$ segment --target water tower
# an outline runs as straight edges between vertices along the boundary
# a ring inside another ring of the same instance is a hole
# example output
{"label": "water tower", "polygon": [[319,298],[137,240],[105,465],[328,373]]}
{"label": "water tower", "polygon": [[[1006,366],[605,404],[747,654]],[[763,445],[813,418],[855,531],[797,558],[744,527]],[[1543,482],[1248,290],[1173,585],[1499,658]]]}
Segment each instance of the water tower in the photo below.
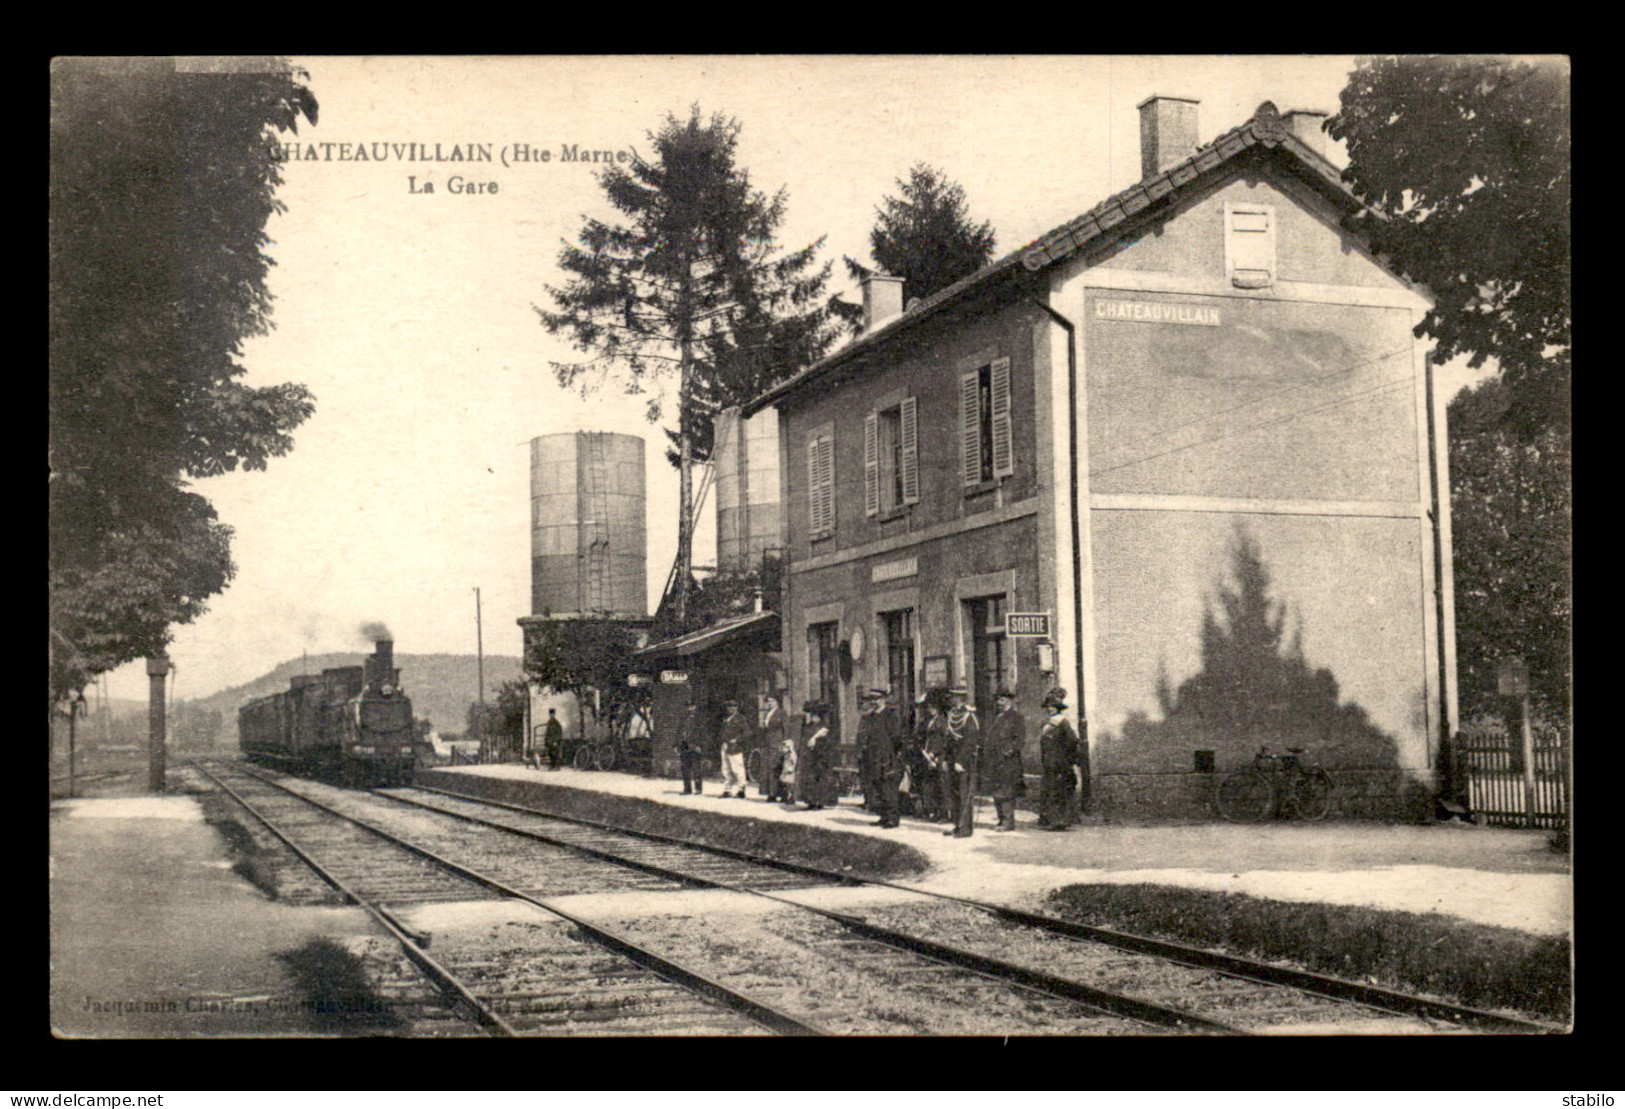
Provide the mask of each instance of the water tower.
{"label": "water tower", "polygon": [[646,612],[646,550],[644,442],[640,437],[606,432],[569,432],[533,438],[531,447],[532,614],[540,615],[595,615],[641,618]]}
{"label": "water tower", "polygon": [[748,571],[760,568],[764,551],[782,549],[778,410],[768,406],[749,419],[741,419],[738,407],[719,412],[715,421],[715,449],[717,510],[717,558],[719,571]]}

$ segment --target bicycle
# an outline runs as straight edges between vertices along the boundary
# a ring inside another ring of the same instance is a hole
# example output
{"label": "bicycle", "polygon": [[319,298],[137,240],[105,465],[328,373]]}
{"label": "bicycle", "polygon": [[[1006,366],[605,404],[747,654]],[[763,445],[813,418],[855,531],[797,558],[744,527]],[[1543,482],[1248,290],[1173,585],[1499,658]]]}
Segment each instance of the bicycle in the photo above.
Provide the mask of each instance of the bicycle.
{"label": "bicycle", "polygon": [[1334,788],[1330,776],[1319,765],[1305,765],[1301,758],[1305,748],[1289,748],[1285,755],[1270,754],[1268,747],[1261,747],[1251,766],[1227,775],[1215,793],[1215,808],[1226,821],[1237,823],[1260,822],[1272,816],[1283,817],[1289,808],[1304,820],[1321,820],[1329,812]]}
{"label": "bicycle", "polygon": [[570,764],[577,770],[597,770],[604,771],[613,770],[619,761],[619,751],[614,741],[610,739],[593,741],[584,739],[577,743]]}

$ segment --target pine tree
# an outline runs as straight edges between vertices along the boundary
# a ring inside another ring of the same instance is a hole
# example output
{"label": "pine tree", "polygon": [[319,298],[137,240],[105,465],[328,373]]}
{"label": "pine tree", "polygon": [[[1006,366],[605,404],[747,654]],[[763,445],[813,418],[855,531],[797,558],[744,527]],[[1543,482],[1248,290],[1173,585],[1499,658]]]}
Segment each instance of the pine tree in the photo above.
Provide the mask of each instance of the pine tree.
{"label": "pine tree", "polygon": [[[904,296],[909,299],[925,299],[990,263],[996,245],[991,222],[974,223],[968,213],[964,189],[937,169],[921,162],[911,168],[908,178],[895,181],[900,195],[885,197],[876,212],[876,222],[870,233],[871,257],[881,271],[904,280]],[[849,273],[861,278],[869,270],[848,258]]]}
{"label": "pine tree", "polygon": [[788,203],[783,189],[770,197],[752,187],[748,174],[735,160],[740,123],[719,114],[704,122],[696,105],[685,121],[672,116],[650,138],[653,156],[606,168],[599,179],[609,201],[628,222],[616,224],[585,216],[579,245],[566,244],[558,258],[568,282],[548,289],[554,310],[536,308],[545,326],[591,356],[584,362],[552,364],[560,384],[589,394],[616,378],[628,394],[646,396],[649,421],[662,417],[665,378],[677,378],[677,462],[680,478],[676,608],[681,622],[690,580],[694,514],[692,464],[709,455],[712,418],[721,408],[747,400],[824,355],[836,338],[834,319],[823,292],[830,267],[814,265],[822,240],[800,250],[782,253],[774,239]]}

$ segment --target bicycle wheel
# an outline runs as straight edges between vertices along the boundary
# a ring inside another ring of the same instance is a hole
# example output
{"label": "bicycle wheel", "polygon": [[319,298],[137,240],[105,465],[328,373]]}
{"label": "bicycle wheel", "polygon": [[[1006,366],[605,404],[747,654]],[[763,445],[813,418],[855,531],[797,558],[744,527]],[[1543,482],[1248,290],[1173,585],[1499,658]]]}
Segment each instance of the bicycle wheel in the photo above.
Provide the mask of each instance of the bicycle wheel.
{"label": "bicycle wheel", "polygon": [[592,769],[593,759],[591,746],[584,743],[576,748],[572,758],[572,764],[575,769],[584,771]]}
{"label": "bicycle wheel", "polygon": [[1306,820],[1319,820],[1324,818],[1330,810],[1333,788],[1333,784],[1328,774],[1322,769],[1317,768],[1308,772],[1299,779],[1293,792],[1295,807],[1299,816]]}
{"label": "bicycle wheel", "polygon": [[596,745],[593,750],[593,758],[594,768],[601,771],[609,771],[614,769],[617,761],[617,750],[612,742],[605,742]]}
{"label": "bicycle wheel", "polygon": [[1273,791],[1270,781],[1262,774],[1252,770],[1244,770],[1228,775],[1222,782],[1215,796],[1216,810],[1227,822],[1250,823],[1266,820],[1273,808]]}
{"label": "bicycle wheel", "polygon": [[746,780],[751,784],[760,786],[762,780],[762,754],[760,750],[753,749],[746,755]]}

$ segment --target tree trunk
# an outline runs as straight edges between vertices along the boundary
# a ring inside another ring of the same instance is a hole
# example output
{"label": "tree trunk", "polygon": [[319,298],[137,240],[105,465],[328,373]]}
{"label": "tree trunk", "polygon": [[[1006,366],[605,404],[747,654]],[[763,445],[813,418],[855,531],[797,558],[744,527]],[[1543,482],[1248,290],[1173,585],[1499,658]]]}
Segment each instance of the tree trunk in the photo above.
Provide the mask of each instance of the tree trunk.
{"label": "tree trunk", "polygon": [[693,526],[692,511],[692,448],[689,415],[690,398],[691,344],[685,325],[680,345],[679,428],[680,510],[676,581],[675,617],[680,628],[686,619],[687,588],[691,574]]}

